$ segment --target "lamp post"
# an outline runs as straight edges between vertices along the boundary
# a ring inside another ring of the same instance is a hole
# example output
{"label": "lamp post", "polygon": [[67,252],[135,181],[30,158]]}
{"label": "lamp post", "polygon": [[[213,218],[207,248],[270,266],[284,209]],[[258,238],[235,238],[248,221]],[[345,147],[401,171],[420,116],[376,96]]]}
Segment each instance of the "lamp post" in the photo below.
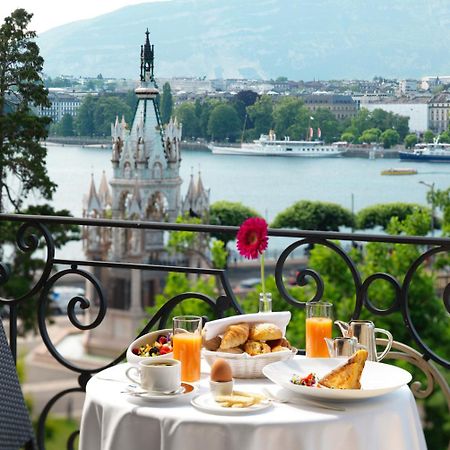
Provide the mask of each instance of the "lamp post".
{"label": "lamp post", "polygon": [[435,209],[434,194],[434,190],[435,184],[434,182],[430,184],[423,181],[419,181],[420,184],[422,184],[430,189],[431,195],[431,236],[434,237],[434,217]]}

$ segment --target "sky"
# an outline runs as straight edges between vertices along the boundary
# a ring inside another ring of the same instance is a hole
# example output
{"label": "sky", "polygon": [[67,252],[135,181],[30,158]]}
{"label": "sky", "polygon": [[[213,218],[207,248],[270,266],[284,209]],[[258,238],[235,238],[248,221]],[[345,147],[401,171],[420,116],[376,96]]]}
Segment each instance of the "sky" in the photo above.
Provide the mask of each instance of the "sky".
{"label": "sky", "polygon": [[34,0],[0,0],[0,19],[2,23],[4,18],[17,8],[22,8],[33,14],[33,18],[29,29],[35,31],[39,34],[52,28],[68,23],[80,20],[92,18],[96,16],[108,13],[126,6],[143,3],[147,3],[159,0],[78,0],[74,1]]}

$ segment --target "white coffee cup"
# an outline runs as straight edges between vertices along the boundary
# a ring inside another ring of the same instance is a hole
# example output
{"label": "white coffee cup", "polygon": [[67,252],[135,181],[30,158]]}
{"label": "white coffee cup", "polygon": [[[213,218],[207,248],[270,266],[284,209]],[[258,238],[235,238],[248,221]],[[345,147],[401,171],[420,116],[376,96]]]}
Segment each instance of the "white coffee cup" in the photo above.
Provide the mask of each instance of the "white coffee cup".
{"label": "white coffee cup", "polygon": [[[140,385],[142,389],[153,392],[164,393],[174,392],[181,387],[181,363],[177,360],[168,358],[164,359],[157,358],[159,359],[140,361],[137,368],[135,367],[130,367],[126,372],[126,376],[135,383]],[[138,377],[134,377],[131,373],[135,370],[138,374]]]}

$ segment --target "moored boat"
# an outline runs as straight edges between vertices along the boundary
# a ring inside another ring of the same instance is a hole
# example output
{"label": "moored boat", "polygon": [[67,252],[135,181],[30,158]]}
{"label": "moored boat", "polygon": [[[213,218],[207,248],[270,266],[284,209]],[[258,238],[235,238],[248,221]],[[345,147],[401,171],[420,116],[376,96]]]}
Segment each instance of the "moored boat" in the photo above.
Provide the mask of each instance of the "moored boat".
{"label": "moored boat", "polygon": [[444,143],[438,143],[438,140],[433,143],[423,144],[417,144],[412,151],[400,151],[399,154],[401,160],[423,161],[428,162],[450,162],[450,144]]}
{"label": "moored boat", "polygon": [[283,140],[277,140],[275,135],[272,131],[269,135],[261,135],[259,139],[247,144],[243,142],[239,147],[208,145],[213,154],[243,155],[252,156],[278,156],[301,157],[333,157],[342,155],[346,150],[346,146],[341,143],[326,144],[321,140],[310,141],[306,140],[302,141],[297,141],[291,140],[287,137]]}

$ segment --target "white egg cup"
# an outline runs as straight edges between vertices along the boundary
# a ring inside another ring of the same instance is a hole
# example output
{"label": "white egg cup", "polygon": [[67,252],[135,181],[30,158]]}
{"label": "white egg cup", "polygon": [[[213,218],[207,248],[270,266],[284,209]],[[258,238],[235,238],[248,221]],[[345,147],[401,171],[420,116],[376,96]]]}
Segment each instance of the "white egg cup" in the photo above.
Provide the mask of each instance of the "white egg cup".
{"label": "white egg cup", "polygon": [[219,396],[226,395],[231,395],[233,391],[234,382],[233,380],[226,382],[222,382],[214,381],[210,380],[210,388],[212,396],[215,398]]}

